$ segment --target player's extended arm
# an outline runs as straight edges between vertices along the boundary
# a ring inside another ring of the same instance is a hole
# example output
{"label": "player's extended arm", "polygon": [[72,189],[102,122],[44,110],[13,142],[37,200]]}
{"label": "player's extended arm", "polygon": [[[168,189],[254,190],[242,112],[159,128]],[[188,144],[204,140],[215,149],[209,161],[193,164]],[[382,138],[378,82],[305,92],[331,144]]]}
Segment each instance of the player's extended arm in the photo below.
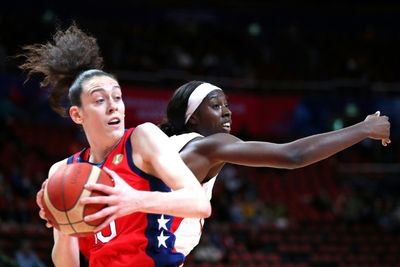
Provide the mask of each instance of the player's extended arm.
{"label": "player's extended arm", "polygon": [[289,150],[295,151],[295,165],[292,167],[302,167],[324,159],[345,149],[367,138],[378,140],[380,140],[383,146],[387,146],[390,142],[390,124],[387,116],[380,116],[379,111],[373,115],[369,115],[364,121],[342,129],[308,137],[292,142],[287,145]]}
{"label": "player's extended arm", "polygon": [[[221,134],[216,134],[199,141],[196,149],[198,156],[205,155],[214,162],[227,162],[240,165],[263,167],[288,168],[289,169],[303,167],[324,159],[349,147],[367,138],[381,140],[383,145],[390,143],[390,124],[387,116],[379,116],[379,112],[367,117],[364,121],[348,127],[338,130],[302,138],[292,142],[282,144],[278,144],[266,142],[245,142],[231,135]],[[196,147],[196,141],[193,141],[193,147]],[[209,138],[209,142],[204,140]],[[190,146],[186,147],[189,151]]]}

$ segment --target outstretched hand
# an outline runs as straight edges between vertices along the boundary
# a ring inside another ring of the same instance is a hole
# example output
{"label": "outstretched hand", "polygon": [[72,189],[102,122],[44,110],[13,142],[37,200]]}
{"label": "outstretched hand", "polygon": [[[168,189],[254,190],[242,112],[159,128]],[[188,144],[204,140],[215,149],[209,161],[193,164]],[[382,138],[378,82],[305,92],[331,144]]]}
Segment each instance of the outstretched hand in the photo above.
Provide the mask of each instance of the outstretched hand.
{"label": "outstretched hand", "polygon": [[104,167],[104,169],[114,180],[115,186],[113,187],[101,184],[88,184],[84,187],[89,190],[95,190],[104,193],[106,196],[91,196],[80,199],[82,204],[107,204],[108,206],[93,214],[84,217],[84,220],[87,222],[106,217],[108,218],[93,231],[97,232],[109,224],[114,220],[120,217],[137,211],[140,204],[140,195],[137,190],[136,190],[128,184],[116,173],[108,168]]}
{"label": "outstretched hand", "polygon": [[387,116],[380,116],[380,111],[377,111],[377,112],[373,114],[366,117],[365,121],[370,123],[370,131],[369,138],[377,140],[381,140],[383,146],[386,146],[391,143],[390,136],[390,124],[389,120]]}

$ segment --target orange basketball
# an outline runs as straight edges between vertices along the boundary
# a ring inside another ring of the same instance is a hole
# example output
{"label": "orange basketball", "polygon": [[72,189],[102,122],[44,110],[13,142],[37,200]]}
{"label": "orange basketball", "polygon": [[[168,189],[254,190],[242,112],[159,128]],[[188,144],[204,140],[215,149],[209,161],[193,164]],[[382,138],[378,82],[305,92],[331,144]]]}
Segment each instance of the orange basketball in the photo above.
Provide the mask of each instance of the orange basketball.
{"label": "orange basketball", "polygon": [[74,163],[61,166],[48,180],[44,192],[42,201],[47,219],[54,227],[64,233],[76,236],[81,236],[93,233],[93,229],[105,220],[104,218],[89,222],[86,222],[82,219],[87,215],[97,212],[107,205],[101,204],[91,204],[83,205],[79,201],[82,197],[104,195],[100,192],[85,190],[84,185],[98,183],[110,186],[115,186],[112,178],[104,171],[96,166],[86,163]]}

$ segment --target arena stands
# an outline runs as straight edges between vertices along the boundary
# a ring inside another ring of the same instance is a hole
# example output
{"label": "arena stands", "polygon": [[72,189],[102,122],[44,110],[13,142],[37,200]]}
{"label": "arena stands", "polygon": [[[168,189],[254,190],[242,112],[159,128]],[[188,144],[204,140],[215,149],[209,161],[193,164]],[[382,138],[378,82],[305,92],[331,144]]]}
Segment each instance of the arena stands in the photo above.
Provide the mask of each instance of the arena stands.
{"label": "arena stands", "polygon": [[[392,144],[384,149],[378,142],[366,141],[319,163],[297,170],[260,169],[226,166],[214,188],[212,217],[206,221],[203,239],[187,260],[187,267],[263,266],[274,267],[392,267],[400,264],[400,199],[398,194],[400,187],[399,115],[400,111],[399,54],[400,40],[398,31],[400,4],[395,1],[353,1],[297,5],[294,0],[268,4],[251,0],[241,1],[184,4],[179,1],[149,1],[145,4],[98,6],[100,12],[91,12],[92,6],[82,2],[80,7],[48,1],[38,4],[4,3],[5,9],[0,10],[0,173],[0,266],[13,266],[14,255],[21,240],[29,238],[35,251],[47,266],[51,266],[52,233],[38,216],[35,196],[47,174],[50,164],[67,156],[85,143],[81,133],[66,119],[61,119],[48,108],[45,91],[40,91],[35,81],[24,82],[25,76],[16,68],[21,59],[13,57],[23,45],[46,40],[55,30],[55,25],[66,26],[73,20],[98,38],[105,60],[105,68],[116,74],[127,89],[128,107],[132,114],[128,121],[133,125],[149,120],[158,123],[169,94],[186,80],[205,80],[222,86],[231,96],[235,134],[247,139],[281,142],[342,127],[361,120],[377,110],[389,116],[392,124]],[[150,99],[157,99],[158,111],[145,110],[139,115],[135,109]]]}

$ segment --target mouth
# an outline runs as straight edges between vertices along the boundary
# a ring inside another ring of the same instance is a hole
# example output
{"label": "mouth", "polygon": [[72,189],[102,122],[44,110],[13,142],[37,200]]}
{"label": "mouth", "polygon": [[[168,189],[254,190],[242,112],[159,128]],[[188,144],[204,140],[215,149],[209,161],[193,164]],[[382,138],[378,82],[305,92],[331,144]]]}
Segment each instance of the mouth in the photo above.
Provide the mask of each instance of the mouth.
{"label": "mouth", "polygon": [[222,128],[227,132],[230,132],[231,130],[231,122],[226,122],[222,124]]}
{"label": "mouth", "polygon": [[108,125],[119,125],[121,122],[122,121],[118,118],[112,118],[112,119],[108,121]]}

